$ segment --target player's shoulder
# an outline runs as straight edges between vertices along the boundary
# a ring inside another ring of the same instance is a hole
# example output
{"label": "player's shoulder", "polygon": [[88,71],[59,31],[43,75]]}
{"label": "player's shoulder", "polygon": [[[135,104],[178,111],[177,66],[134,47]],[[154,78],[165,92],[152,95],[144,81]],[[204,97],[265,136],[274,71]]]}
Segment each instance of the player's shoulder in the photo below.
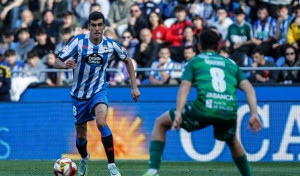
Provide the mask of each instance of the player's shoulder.
{"label": "player's shoulder", "polygon": [[74,36],[72,40],[71,38],[71,41],[77,40],[75,39],[81,40],[85,38],[89,38],[89,34],[81,34]]}

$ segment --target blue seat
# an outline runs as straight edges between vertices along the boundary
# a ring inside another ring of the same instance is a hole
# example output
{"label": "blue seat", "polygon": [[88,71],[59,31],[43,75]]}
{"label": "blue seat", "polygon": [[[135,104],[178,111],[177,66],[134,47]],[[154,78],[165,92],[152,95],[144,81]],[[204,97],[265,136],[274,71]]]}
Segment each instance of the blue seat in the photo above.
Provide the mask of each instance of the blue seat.
{"label": "blue seat", "polygon": [[278,58],[276,62],[276,64],[279,68],[280,67],[285,63],[285,58],[286,57],[282,56]]}
{"label": "blue seat", "polygon": [[264,58],[267,60],[274,62],[275,62],[274,58],[270,56],[265,56]]}

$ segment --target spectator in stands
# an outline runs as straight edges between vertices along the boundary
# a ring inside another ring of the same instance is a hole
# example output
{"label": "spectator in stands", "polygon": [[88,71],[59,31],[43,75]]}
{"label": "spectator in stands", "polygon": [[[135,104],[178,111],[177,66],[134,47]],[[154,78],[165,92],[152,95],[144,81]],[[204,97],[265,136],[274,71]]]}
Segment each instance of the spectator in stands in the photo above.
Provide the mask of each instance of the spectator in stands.
{"label": "spectator in stands", "polygon": [[131,0],[117,0],[112,3],[109,13],[108,18],[110,25],[114,30],[116,30],[118,35],[121,36],[124,31],[128,28],[128,24],[130,21],[131,16],[130,13],[131,5],[132,7],[133,3]]}
{"label": "spectator in stands", "polygon": [[55,19],[55,18],[51,10],[48,10],[44,12],[43,21],[41,23],[41,27],[45,29],[48,37],[50,37],[51,42],[55,45],[59,36],[59,31],[61,23]]}
{"label": "spectator in stands", "polygon": [[[142,67],[149,68],[154,61],[156,60],[160,46],[159,45],[156,41],[152,39],[152,35],[150,29],[146,28],[145,28],[141,30],[140,37],[141,41],[140,43],[136,45],[136,49],[135,51],[134,58],[136,61],[138,65],[138,67]],[[142,81],[144,79],[148,77],[147,73],[145,72],[138,74],[138,78]]]}
{"label": "spectator in stands", "polygon": [[230,48],[226,47],[222,47],[219,51],[218,54],[226,58],[230,58]]}
{"label": "spectator in stands", "polygon": [[32,50],[35,46],[35,43],[33,39],[31,38],[30,37],[29,30],[26,28],[22,28],[19,30],[19,34],[18,37],[20,42],[16,45],[14,49],[16,52],[18,56],[22,61],[26,61],[27,57],[27,53]]}
{"label": "spectator in stands", "polygon": [[[278,80],[279,74],[277,70],[270,70],[272,71],[266,70],[252,70],[251,73],[249,80],[252,82],[263,83],[274,83]],[[253,49],[252,54],[253,62],[252,66],[253,68],[262,67],[277,67],[277,65],[273,62],[265,59],[264,57],[264,53],[262,49],[258,47],[257,47]]]}
{"label": "spectator in stands", "polygon": [[35,37],[35,33],[37,29],[39,26],[38,22],[34,20],[34,18],[32,12],[29,10],[25,10],[22,12],[21,19],[22,20],[18,20],[16,26],[18,28],[28,28],[30,35],[30,37],[34,39]]}
{"label": "spectator in stands", "polygon": [[226,9],[227,15],[227,16],[232,18],[233,20],[234,15],[234,11],[238,8],[240,8],[240,5],[236,2],[235,2],[232,0],[221,0],[221,2],[217,7],[217,8],[222,7]]}
{"label": "spectator in stands", "polygon": [[107,26],[104,32],[104,36],[117,42],[118,42],[119,39],[116,33],[112,28],[108,27]]}
{"label": "spectator in stands", "polygon": [[[208,21],[214,21],[214,10],[216,6],[215,5],[213,2],[213,0],[205,0],[202,2],[198,3],[192,7],[190,10],[190,14],[191,12],[192,16],[198,15],[202,17],[204,25],[205,27]],[[176,14],[176,11],[175,12]]]}
{"label": "spectator in stands", "polygon": [[[181,51],[182,51],[184,51],[184,48],[188,46],[191,46],[196,49],[196,53],[200,53],[200,51],[198,49],[198,38],[194,35],[194,31],[193,27],[189,26],[186,26],[184,30],[184,38],[181,44]],[[184,58],[183,57],[183,52],[182,53],[180,57]]]}
{"label": "spectator in stands", "polygon": [[162,20],[165,20],[169,18],[174,18],[175,16],[174,12],[174,8],[178,5],[178,1],[176,0],[161,0],[160,4],[159,2],[160,14],[160,18],[161,16]]}
{"label": "spectator in stands", "polygon": [[[97,3],[93,3],[92,5],[91,3],[90,13],[94,12],[95,11],[99,12],[104,13],[103,11],[105,11],[108,9],[105,10],[105,8],[101,8],[101,5]],[[104,14],[105,18],[105,22],[106,26],[110,26],[109,21],[108,21],[106,16]],[[86,21],[85,25],[89,24],[88,23],[88,21]],[[99,1],[102,2],[106,2],[104,1]],[[109,8],[109,5],[105,5],[108,6]],[[108,13],[109,11],[106,12]]]}
{"label": "spectator in stands", "polygon": [[94,0],[77,0],[77,2],[74,2],[74,0],[72,5],[74,10],[74,13],[75,11],[77,18],[78,22],[82,27],[85,24],[88,19],[88,17],[90,13],[90,8],[92,3],[94,3]]}
{"label": "spectator in stands", "polygon": [[143,15],[141,10],[138,4],[133,4],[130,8],[131,17],[130,21],[128,25],[128,29],[132,34],[134,38],[138,38],[140,36],[140,32],[143,28],[147,27],[147,21]]}
{"label": "spectator in stands", "polygon": [[152,38],[158,42],[160,44],[166,43],[165,42],[165,37],[168,29],[163,23],[158,13],[154,12],[151,12],[149,16],[149,26],[151,30],[152,36]]}
{"label": "spectator in stands", "polygon": [[228,31],[226,45],[228,47],[233,51],[232,58],[239,66],[245,66],[244,63],[245,58],[246,60],[247,55],[251,55],[251,53],[253,46],[251,41],[252,37],[252,29],[251,25],[244,20],[245,16],[244,12],[241,8],[237,8],[239,9],[236,9],[234,14],[235,18],[235,23],[232,24],[228,29]]}
{"label": "spectator in stands", "polygon": [[55,47],[55,46],[50,40],[47,36],[46,32],[44,28],[38,28],[36,31],[36,36],[37,44],[34,48],[34,50],[38,53],[38,57],[42,59],[43,57],[49,53],[49,51],[54,51]]}
{"label": "spectator in stands", "polygon": [[246,3],[245,12],[246,16],[245,20],[246,18],[246,21],[253,25],[254,21],[256,21],[258,19],[257,14],[257,10],[259,5],[259,1],[261,0],[247,0]]}
{"label": "spectator in stands", "polygon": [[61,40],[60,41],[55,47],[54,53],[57,54],[59,54],[67,44],[71,38],[72,36],[71,30],[70,28],[66,28],[62,30],[60,36],[61,36]]}
{"label": "spectator in stands", "polygon": [[[126,68],[126,64],[118,59],[113,59],[109,66],[109,68],[117,68],[121,70],[122,70],[122,74],[115,72],[110,72],[109,75],[109,81],[108,81],[110,85],[117,85],[124,84],[128,84],[130,80],[129,73],[128,73]],[[137,68],[137,64],[135,60],[131,58],[132,63],[135,70]],[[122,48],[128,55],[126,48],[123,45]]]}
{"label": "spectator in stands", "polygon": [[287,38],[288,44],[292,45],[293,46],[297,49],[299,50],[300,34],[300,17],[296,17],[294,22],[291,23],[288,30]]}
{"label": "spectator in stands", "polygon": [[138,3],[142,12],[144,16],[144,17],[148,19],[150,14],[150,13],[154,12],[159,14],[160,13],[160,9],[158,5],[150,0],[142,0],[142,2],[140,3]]}
{"label": "spectator in stands", "polygon": [[[39,60],[38,54],[37,52],[33,50],[34,51],[30,51],[27,56],[27,64],[28,70],[37,69],[45,69],[47,68],[45,64],[44,65],[40,59]],[[30,72],[26,73],[26,76],[33,76],[39,79],[39,83],[46,83],[47,79],[47,74],[44,72]]]}
{"label": "spectator in stands", "polygon": [[[165,69],[170,69],[174,68],[175,64],[175,62],[169,57],[171,56],[170,51],[168,47],[161,47],[159,51],[158,58],[158,59],[151,64],[151,68],[154,69],[160,68]],[[157,85],[168,84],[170,79],[170,76],[172,71],[170,70],[166,71],[151,71],[150,74],[149,79],[151,84]],[[143,81],[142,83],[144,83]]]}
{"label": "spectator in stands", "polygon": [[269,13],[271,17],[277,19],[278,17],[277,11],[278,11],[280,5],[286,5],[290,11],[291,9],[291,0],[261,0],[261,2],[262,4],[267,6],[268,8]]}
{"label": "spectator in stands", "polygon": [[[45,6],[44,8],[46,12],[46,10],[51,10],[53,13],[56,19],[60,19],[62,18],[62,14],[66,11],[72,10],[71,9],[71,2],[68,0],[47,0],[47,1],[44,6]],[[42,1],[40,1],[40,5],[42,5]],[[43,12],[44,10],[40,10]]]}
{"label": "spectator in stands", "polygon": [[[13,8],[20,7],[22,5],[24,0],[7,0],[5,1],[1,0],[0,11],[0,28],[4,28],[2,29],[5,30],[11,28],[12,25],[13,27],[16,19],[16,16],[20,14],[18,14],[18,9],[16,9],[16,14],[11,13]],[[11,15],[8,15],[9,14]]]}
{"label": "spectator in stands", "polygon": [[81,27],[77,22],[76,18],[74,17],[72,12],[68,11],[64,11],[66,12],[62,13],[62,25],[60,26],[60,30],[58,31],[61,31],[66,28],[70,28],[73,34],[75,31],[75,29],[79,27],[79,28]]}
{"label": "spectator in stands", "polygon": [[11,101],[10,97],[10,93],[9,91],[11,87],[11,74],[9,68],[5,66],[1,65],[0,66],[0,102],[9,102]]}
{"label": "spectator in stands", "polygon": [[291,16],[289,16],[287,7],[283,5],[279,6],[278,16],[276,29],[275,36],[276,43],[274,43],[272,47],[275,52],[273,53],[276,55],[274,55],[276,59],[281,56],[285,54],[284,53],[282,50],[284,49],[285,45],[283,45],[287,43],[287,36],[289,25],[291,20]]}
{"label": "spectator in stands", "polygon": [[233,24],[233,21],[228,17],[227,16],[227,12],[225,8],[226,7],[221,7],[217,9],[217,16],[218,20],[215,22],[211,24],[211,26],[215,26],[218,31],[222,36],[223,40],[225,40],[227,36],[228,29],[231,24]]}
{"label": "spectator in stands", "polygon": [[1,49],[0,47],[0,54],[4,54],[5,52],[6,51],[10,49],[12,49],[10,50],[14,49],[18,42],[14,42],[14,38],[15,39],[13,31],[9,29],[8,29],[4,31],[3,34],[3,45]]}
{"label": "spectator in stands", "polygon": [[171,58],[175,61],[178,62],[182,61],[182,58],[178,57],[180,52],[183,52],[179,49],[184,36],[184,28],[187,26],[192,26],[193,24],[189,21],[186,19],[187,11],[186,7],[183,5],[179,4],[174,9],[177,20],[174,24],[172,24],[170,28],[167,32],[166,37],[166,43],[170,43]]}
{"label": "spectator in stands", "polygon": [[[46,83],[51,86],[60,85],[62,85],[62,74],[65,74],[62,72],[48,72],[47,74],[47,78]],[[50,52],[48,53],[46,59],[47,57],[46,65],[48,69],[52,69],[55,68],[54,65],[56,57],[56,55],[52,52]]]}
{"label": "spectator in stands", "polygon": [[[17,60],[17,55],[15,51],[13,50],[7,50],[4,54],[5,61],[1,64],[5,66],[6,66],[10,69],[11,73],[13,71],[19,71],[24,70],[25,65],[23,61],[19,60]],[[23,75],[23,73],[12,73],[12,78],[15,77],[22,77]]]}
{"label": "spectator in stands", "polygon": [[[299,54],[298,50],[294,47],[290,45],[286,47],[285,52],[285,62],[282,67],[300,67],[300,63]],[[280,72],[279,81],[285,84],[299,83],[300,81],[300,70],[283,70]]]}
{"label": "spectator in stands", "polygon": [[[199,42],[200,40],[200,35],[203,30],[204,30],[203,23],[203,19],[198,15],[196,15],[192,17],[192,22],[195,29],[195,35],[198,39]],[[200,49],[199,46],[198,48]]]}
{"label": "spectator in stands", "polygon": [[135,52],[136,46],[139,42],[138,40],[133,38],[132,34],[127,30],[123,32],[122,37],[122,41],[121,45],[125,47],[127,51],[128,55],[130,58],[134,58],[134,54]]}
{"label": "spectator in stands", "polygon": [[[191,46],[188,46],[184,48],[184,52],[183,57],[184,55],[184,61],[180,63],[175,63],[174,68],[179,69],[183,69],[186,63],[196,56],[196,52],[195,48]],[[169,83],[172,84],[179,84],[180,82],[181,74],[182,76],[182,71],[172,71],[171,74],[171,78]]]}
{"label": "spectator in stands", "polygon": [[260,46],[265,52],[265,54],[270,56],[272,53],[272,46],[275,40],[275,34],[276,26],[277,24],[276,19],[274,19],[268,15],[268,11],[267,7],[262,5],[258,9],[258,20],[254,22],[253,28],[254,32],[253,39],[252,37],[252,41],[256,46]]}

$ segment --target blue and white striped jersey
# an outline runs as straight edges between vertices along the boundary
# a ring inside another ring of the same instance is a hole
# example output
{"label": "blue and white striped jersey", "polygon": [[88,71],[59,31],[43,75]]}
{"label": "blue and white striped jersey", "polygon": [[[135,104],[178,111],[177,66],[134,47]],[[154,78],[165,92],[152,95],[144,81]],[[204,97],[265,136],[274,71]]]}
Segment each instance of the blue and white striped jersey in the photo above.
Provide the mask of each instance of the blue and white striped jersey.
{"label": "blue and white striped jersey", "polygon": [[253,30],[254,28],[254,37],[260,40],[264,41],[269,39],[270,37],[275,36],[276,27],[277,23],[276,19],[273,19],[273,18],[269,16],[267,19],[266,23],[263,26],[260,19],[254,22]]}
{"label": "blue and white striped jersey", "polygon": [[73,70],[73,81],[71,87],[71,96],[80,99],[88,99],[92,97],[96,93],[107,87],[106,78],[106,69],[108,65],[109,60],[111,59],[113,54],[120,59],[124,60],[127,56],[125,52],[121,47],[121,46],[112,40],[103,36],[101,43],[97,45],[93,44],[90,40],[90,33],[79,35],[73,38],[59,55],[58,58],[60,58],[63,62],[70,58],[74,59],[77,65],[76,69]]}
{"label": "blue and white striped jersey", "polygon": [[291,18],[292,20],[291,16],[288,15],[288,18],[281,23],[280,26],[280,31],[281,35],[280,33],[280,39],[279,37],[278,43],[281,44],[285,43],[287,40],[287,36],[286,38],[288,31],[288,29],[290,24]]}

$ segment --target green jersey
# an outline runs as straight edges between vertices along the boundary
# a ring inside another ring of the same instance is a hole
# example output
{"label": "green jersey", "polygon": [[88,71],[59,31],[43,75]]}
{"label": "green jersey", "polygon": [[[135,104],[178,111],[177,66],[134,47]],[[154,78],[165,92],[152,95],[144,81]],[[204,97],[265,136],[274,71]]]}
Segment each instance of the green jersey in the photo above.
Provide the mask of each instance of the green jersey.
{"label": "green jersey", "polygon": [[206,52],[206,53],[198,55],[188,62],[185,67],[182,75],[181,80],[185,80],[191,82],[197,89],[197,99],[191,104],[198,112],[207,117],[212,117],[226,119],[235,119],[237,110],[237,98],[236,94],[238,85],[242,80],[247,79],[246,77],[239,67],[231,60],[218,55],[212,52]]}
{"label": "green jersey", "polygon": [[242,42],[248,41],[252,39],[252,28],[250,24],[246,22],[245,22],[241,25],[239,25],[235,23],[229,26],[228,30],[227,39],[231,44],[232,45],[239,43],[244,43]]}

